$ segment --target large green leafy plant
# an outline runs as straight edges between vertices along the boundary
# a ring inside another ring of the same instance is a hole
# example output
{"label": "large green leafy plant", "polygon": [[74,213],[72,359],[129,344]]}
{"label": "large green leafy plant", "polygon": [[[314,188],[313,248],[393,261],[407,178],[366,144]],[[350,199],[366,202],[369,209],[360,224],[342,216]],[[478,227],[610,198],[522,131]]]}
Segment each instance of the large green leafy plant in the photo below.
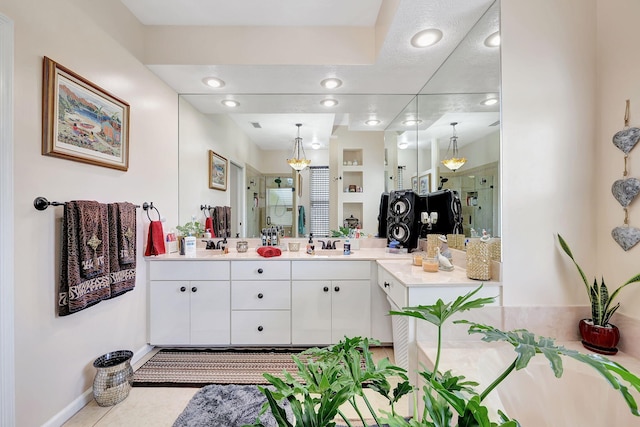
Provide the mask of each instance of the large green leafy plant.
{"label": "large green leafy plant", "polygon": [[175,226],[182,236],[188,236],[201,237],[205,231],[203,225],[193,217],[191,221],[186,223],[182,226]]}
{"label": "large green leafy plant", "polygon": [[621,290],[630,284],[640,282],[640,274],[631,278],[610,294],[602,277],[600,285],[594,276],[593,285],[589,286],[586,276],[582,269],[575,260],[573,255],[566,241],[558,233],[558,240],[560,245],[563,250],[572,261],[576,267],[583,281],[587,295],[591,303],[592,319],[593,325],[603,326],[607,326],[612,316],[620,306],[619,302],[615,303],[616,297]]}
{"label": "large green leafy plant", "polygon": [[[455,313],[482,307],[495,299],[492,298],[472,299],[482,286],[448,303],[438,300],[434,305],[409,307],[391,314],[409,316],[429,322],[438,328],[436,358],[432,370],[424,369],[419,373],[423,381],[422,392],[424,408],[419,414],[416,404],[412,418],[406,418],[395,412],[395,405],[401,397],[412,391],[417,395],[406,379],[406,371],[391,364],[387,359],[374,364],[366,339],[348,338],[334,346],[305,352],[309,359],[294,358],[298,367],[297,378],[286,372],[284,380],[264,374],[276,391],[261,388],[268,401],[263,410],[271,409],[280,427],[334,427],[336,415],[351,427],[350,421],[340,410],[341,404],[351,403],[363,424],[366,418],[358,406],[355,397],[360,395],[376,424],[392,427],[469,427],[473,426],[492,427],[519,427],[517,421],[498,411],[499,420],[490,421],[488,408],[483,404],[484,399],[513,371],[525,368],[533,357],[540,354],[547,358],[556,377],[561,377],[563,370],[562,356],[573,358],[594,368],[615,389],[619,391],[633,414],[640,417],[637,404],[630,389],[640,392],[640,379],[622,366],[599,355],[585,354],[556,345],[551,338],[538,337],[524,329],[505,332],[491,326],[460,320],[454,322],[468,325],[470,333],[483,334],[482,341],[503,341],[512,345],[516,353],[514,360],[492,383],[478,391],[479,384],[451,371],[442,372],[438,369],[441,357],[442,327]],[[388,398],[392,410],[376,412],[363,393],[367,387]],[[295,420],[288,420],[278,402],[287,399],[291,404]],[[388,379],[397,375],[402,382],[392,391]],[[258,420],[253,426],[262,426]]]}

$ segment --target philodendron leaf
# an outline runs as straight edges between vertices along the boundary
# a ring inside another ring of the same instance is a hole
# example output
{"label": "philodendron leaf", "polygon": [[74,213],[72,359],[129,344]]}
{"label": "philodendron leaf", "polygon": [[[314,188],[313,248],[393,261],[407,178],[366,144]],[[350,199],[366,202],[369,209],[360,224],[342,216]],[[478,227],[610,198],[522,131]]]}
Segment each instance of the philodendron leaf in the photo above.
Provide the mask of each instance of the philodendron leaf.
{"label": "philodendron leaf", "polygon": [[278,405],[274,397],[269,389],[259,386],[260,391],[266,396],[267,400],[273,416],[278,424],[279,427],[294,427],[287,419],[285,410]]}
{"label": "philodendron leaf", "polygon": [[501,424],[497,427],[521,427],[518,421],[511,419],[505,414],[500,410],[497,410],[498,414],[500,418]]}
{"label": "philodendron leaf", "polygon": [[400,311],[391,311],[390,314],[395,315],[401,315],[419,318],[435,325],[439,327],[451,316],[456,313],[482,307],[495,301],[495,297],[488,297],[471,300],[474,295],[482,289],[482,284],[479,287],[458,298],[454,301],[449,303],[445,303],[439,298],[434,305],[423,305],[412,307],[407,307]]}
{"label": "philodendron leaf", "polygon": [[483,341],[506,341],[514,346],[519,359],[523,353],[521,348],[528,347],[527,354],[534,348],[536,353],[542,353],[549,360],[555,376],[559,378],[562,374],[562,363],[561,356],[570,357],[592,367],[601,374],[612,387],[620,392],[632,413],[636,416],[640,416],[637,403],[629,391],[629,386],[640,393],[640,378],[619,364],[597,354],[583,354],[575,350],[571,350],[561,346],[556,346],[553,339],[541,337],[536,341],[531,333],[525,330],[519,330],[508,332],[504,332],[494,327],[461,320],[454,323],[469,324],[469,333],[477,333],[484,334]]}
{"label": "philodendron leaf", "polygon": [[491,427],[492,424],[489,418],[488,409],[482,405],[479,396],[473,396],[467,403],[464,414],[459,421],[459,427]]}
{"label": "philodendron leaf", "polygon": [[484,334],[482,340],[487,342],[504,341],[513,345],[516,352],[518,353],[516,361],[516,370],[525,368],[531,359],[538,353],[544,353],[549,360],[555,376],[559,378],[562,374],[562,360],[552,351],[543,351],[544,348],[557,349],[554,345],[554,340],[549,338],[541,337],[537,342],[535,335],[528,331],[523,329],[505,332],[491,326],[471,322],[464,320],[460,320],[453,323],[469,324],[469,334],[475,333]]}

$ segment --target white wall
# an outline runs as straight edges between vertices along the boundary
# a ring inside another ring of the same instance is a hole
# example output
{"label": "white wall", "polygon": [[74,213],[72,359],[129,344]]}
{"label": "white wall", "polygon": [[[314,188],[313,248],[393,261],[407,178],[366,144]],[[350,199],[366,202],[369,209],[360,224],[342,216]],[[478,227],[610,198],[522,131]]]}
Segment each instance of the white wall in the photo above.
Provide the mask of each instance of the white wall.
{"label": "white wall", "polygon": [[[55,416],[91,388],[95,370],[91,364],[100,354],[119,349],[142,350],[146,344],[147,302],[146,267],[142,256],[147,224],[145,212],[138,211],[138,271],[136,287],[133,291],[70,316],[59,318],[56,314],[56,288],[58,281],[61,207],[50,207],[43,212],[33,209],[33,199],[38,196],[61,202],[77,199],[93,199],[101,202],[128,201],[141,205],[145,201],[152,201],[170,222],[177,219],[177,95],[98,26],[92,22],[97,16],[107,28],[110,17],[126,20],[129,15],[120,2],[108,2],[113,15],[85,14],[84,9],[69,0],[51,1],[2,1],[2,12],[15,21],[14,139],[15,189],[15,330],[16,426],[40,426],[49,420],[54,425],[62,421]],[[42,60],[46,55],[131,104],[129,170],[125,172],[41,155]],[[118,28],[121,41],[141,38],[141,27],[120,28],[114,21],[112,28]]]}
{"label": "white wall", "polygon": [[596,2],[592,0],[543,0],[539,1],[501,1],[502,77],[502,218],[504,274],[504,304],[512,306],[559,305],[587,305],[583,288],[575,271],[555,243],[555,233],[561,233],[573,247],[574,253],[584,266],[595,266],[596,256],[596,206],[606,195],[595,192],[597,164],[595,160],[596,132]]}
{"label": "white wall", "polygon": [[[640,17],[640,3],[636,0],[609,0],[597,2],[597,38],[598,58],[597,69],[598,127],[596,137],[596,172],[592,190],[596,201],[591,207],[596,213],[595,232],[597,247],[595,268],[588,267],[588,275],[602,274],[610,287],[617,287],[640,272],[640,244],[626,252],[613,240],[610,233],[613,228],[623,224],[624,216],[622,208],[611,194],[611,186],[615,180],[622,179],[623,163],[623,153],[612,144],[612,136],[624,127],[625,100],[629,99],[631,103],[630,116],[630,126],[640,127],[640,58],[634,54],[637,50],[640,39],[637,32],[637,22]],[[640,312],[636,309],[640,303],[640,286],[631,285],[621,292],[621,312],[635,319],[640,319]],[[640,145],[629,153],[628,165],[629,177],[640,178]],[[636,199],[629,207],[629,224],[640,229],[640,200]],[[622,341],[631,331],[623,330]]]}
{"label": "white wall", "polygon": [[[227,180],[227,191],[223,191],[209,188],[208,176],[209,172],[209,150],[243,167],[247,163],[259,170],[262,169],[264,152],[258,148],[240,129],[232,120],[225,115],[203,115],[181,97],[179,103],[180,124],[179,129],[179,156],[179,221],[181,225],[191,220],[192,215],[196,215],[197,219],[204,223],[204,214],[200,209],[200,205],[221,206],[230,206],[230,186]],[[171,223],[169,227],[176,227],[177,223]]]}

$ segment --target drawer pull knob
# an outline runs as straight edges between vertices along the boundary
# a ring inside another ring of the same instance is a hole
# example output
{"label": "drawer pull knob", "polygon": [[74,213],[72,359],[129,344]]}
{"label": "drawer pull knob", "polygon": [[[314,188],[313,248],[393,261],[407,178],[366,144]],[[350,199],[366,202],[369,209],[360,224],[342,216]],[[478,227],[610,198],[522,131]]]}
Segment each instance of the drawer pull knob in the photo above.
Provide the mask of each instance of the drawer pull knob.
{"label": "drawer pull knob", "polygon": [[264,269],[260,268],[257,270],[258,274],[262,274],[263,272],[263,270]]}
{"label": "drawer pull knob", "polygon": [[259,299],[262,299],[263,298],[263,294],[261,293],[260,293],[257,295]]}
{"label": "drawer pull knob", "polygon": [[388,287],[391,285],[387,282],[384,282],[384,287]]}
{"label": "drawer pull knob", "polygon": [[263,332],[263,326],[258,326],[257,330],[261,332],[262,330]]}
{"label": "drawer pull knob", "polygon": [[191,291],[195,293],[196,291],[197,293],[197,286],[196,288],[195,286],[191,288]]}
{"label": "drawer pull knob", "polygon": [[182,286],[180,289],[181,292],[185,292],[186,291],[186,287]]}
{"label": "drawer pull knob", "polygon": [[325,286],[323,289],[324,292],[328,292],[329,291],[329,287]]}
{"label": "drawer pull knob", "polygon": [[339,286],[335,286],[334,290],[335,292],[339,292],[340,291],[340,287]]}

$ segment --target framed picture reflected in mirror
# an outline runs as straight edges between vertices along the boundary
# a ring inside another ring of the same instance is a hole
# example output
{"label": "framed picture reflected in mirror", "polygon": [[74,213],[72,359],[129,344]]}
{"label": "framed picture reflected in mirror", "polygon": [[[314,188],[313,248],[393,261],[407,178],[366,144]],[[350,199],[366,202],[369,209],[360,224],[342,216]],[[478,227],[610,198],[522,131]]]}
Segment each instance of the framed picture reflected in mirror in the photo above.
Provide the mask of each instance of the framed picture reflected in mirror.
{"label": "framed picture reflected in mirror", "polygon": [[227,187],[228,165],[227,159],[211,150],[209,150],[209,188],[226,191]]}

